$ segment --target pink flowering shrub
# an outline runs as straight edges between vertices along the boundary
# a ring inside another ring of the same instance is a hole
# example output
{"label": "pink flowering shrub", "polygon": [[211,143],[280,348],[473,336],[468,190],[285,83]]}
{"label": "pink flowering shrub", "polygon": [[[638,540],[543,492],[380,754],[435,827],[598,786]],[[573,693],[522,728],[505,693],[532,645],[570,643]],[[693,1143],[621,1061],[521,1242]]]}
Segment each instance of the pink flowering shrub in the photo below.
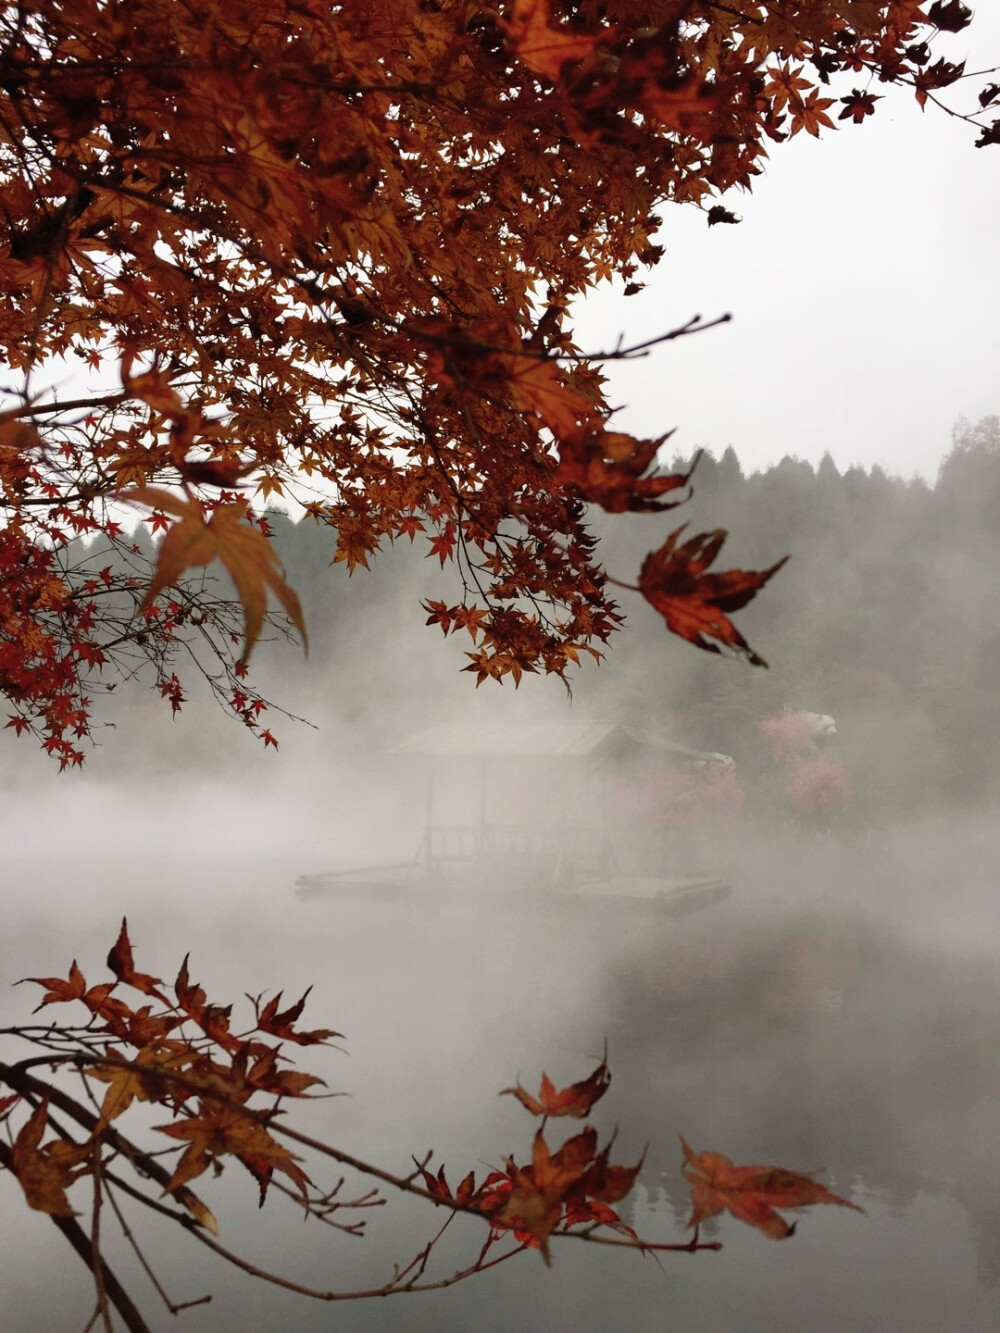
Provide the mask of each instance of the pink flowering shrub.
{"label": "pink flowering shrub", "polygon": [[759,723],[760,730],[769,742],[776,762],[783,763],[814,750],[815,734],[808,716],[803,713],[786,709],[782,712],[764,719]]}
{"label": "pink flowering shrub", "polygon": [[843,765],[827,757],[798,761],[791,772],[786,787],[786,793],[798,818],[811,823],[827,823],[844,808],[850,799],[851,785],[849,773]]}

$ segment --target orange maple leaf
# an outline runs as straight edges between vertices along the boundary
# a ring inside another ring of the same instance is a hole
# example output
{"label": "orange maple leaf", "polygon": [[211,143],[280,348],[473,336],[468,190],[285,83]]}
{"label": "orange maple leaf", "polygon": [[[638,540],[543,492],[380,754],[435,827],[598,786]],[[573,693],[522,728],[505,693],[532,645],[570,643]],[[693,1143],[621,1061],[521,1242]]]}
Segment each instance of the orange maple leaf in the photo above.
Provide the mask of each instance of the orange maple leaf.
{"label": "orange maple leaf", "polygon": [[514,1095],[531,1114],[542,1116],[584,1118],[591,1108],[606,1092],[610,1083],[611,1075],[605,1057],[588,1078],[557,1091],[548,1077],[543,1071],[539,1095],[537,1099],[527,1092],[519,1083],[515,1086],[503,1089],[499,1095]]}
{"label": "orange maple leaf", "polygon": [[157,567],[140,609],[148,609],[162,589],[176,585],[186,570],[207,565],[218,557],[232,579],[245,616],[245,633],[242,660],[246,663],[263,627],[268,588],[278,598],[307,647],[308,639],[298,595],[281,577],[277,555],[266,537],[246,521],[244,505],[226,504],[218,506],[207,520],[205,507],[196,499],[183,499],[152,486],[141,486],[119,494],[118,498],[174,514],[178,520],[170,526],[160,546]]}
{"label": "orange maple leaf", "polygon": [[413,514],[404,514],[396,521],[396,536],[405,535],[413,542],[417,533],[425,531],[425,525]]}
{"label": "orange maple leaf", "polygon": [[183,1012],[199,1024],[204,1016],[207,996],[203,988],[196,984],[190,983],[188,968],[189,955],[185,955],[178,974],[174,984],[174,988],[178,1003]]}
{"label": "orange maple leaf", "polygon": [[686,525],[673,532],[662,547],[646,556],[640,571],[639,588],[643,595],[664,618],[671,631],[705,651],[720,653],[720,644],[744,655],[753,665],[766,666],[766,662],[755,653],[726,614],[744,607],[757,592],[787,561],[787,556],[763,572],[733,570],[715,574],[705,572],[717,556],[727,536],[724,530],[698,535],[679,546],[678,540]]}
{"label": "orange maple leaf", "polygon": [[491,1172],[477,1189],[474,1175],[470,1172],[452,1193],[443,1167],[433,1176],[422,1162],[414,1160],[425,1187],[435,1201],[482,1214],[494,1228],[512,1230],[520,1242],[539,1248],[548,1263],[548,1239],[555,1229],[566,1230],[576,1225],[605,1225],[635,1240],[636,1234],[609,1205],[628,1195],[642,1166],[643,1158],[631,1168],[609,1165],[610,1143],[596,1156],[597,1134],[590,1126],[551,1153],[540,1130],[535,1136],[531,1164],[521,1168],[508,1159],[506,1172]]}
{"label": "orange maple leaf", "polygon": [[100,1123],[103,1127],[124,1113],[134,1101],[160,1101],[172,1073],[179,1073],[188,1069],[196,1058],[196,1052],[184,1043],[158,1040],[140,1050],[127,1065],[96,1065],[86,1071],[87,1076],[109,1085],[101,1106]]}
{"label": "orange maple leaf", "polygon": [[552,1154],[540,1130],[535,1135],[531,1165],[519,1168],[511,1162],[507,1171],[513,1186],[507,1201],[494,1218],[494,1223],[514,1230],[519,1238],[528,1239],[539,1248],[546,1263],[550,1263],[548,1239],[561,1220],[566,1197],[579,1182],[596,1153],[597,1132],[589,1126]]}
{"label": "orange maple leaf", "polygon": [[564,1223],[566,1227],[591,1223],[607,1226],[634,1240],[638,1239],[636,1232],[624,1222],[609,1205],[625,1198],[631,1191],[644,1163],[645,1153],[633,1167],[611,1165],[609,1161],[611,1146],[610,1141],[588,1166],[578,1182],[567,1195]]}
{"label": "orange maple leaf", "polygon": [[[707,142],[711,140],[721,99],[718,89],[695,70],[686,76],[663,86],[651,73],[645,79],[637,96],[641,108],[665,126],[678,132]],[[631,78],[643,72],[636,61],[627,70]]]}
{"label": "orange maple leaf", "polygon": [[485,632],[489,622],[490,613],[482,608],[463,604],[454,609],[452,632],[456,633],[463,628],[467,630],[474,643],[478,641],[478,636],[481,632]]}
{"label": "orange maple leaf", "polygon": [[813,90],[800,107],[791,107],[791,136],[795,136],[802,128],[815,137],[819,136],[821,126],[836,128],[835,124],[826,113],[826,109],[834,104],[834,99],[820,97],[818,91]]}
{"label": "orange maple leaf", "polygon": [[305,1097],[310,1087],[325,1086],[325,1081],[318,1077],[300,1071],[277,1068],[277,1061],[281,1058],[279,1048],[269,1048],[256,1060],[246,1075],[246,1083],[253,1088],[276,1096]]}
{"label": "orange maple leaf", "polygon": [[46,1005],[81,1000],[96,1015],[106,1020],[110,1028],[114,1028],[118,1022],[131,1014],[130,1007],[112,995],[118,982],[100,983],[88,988],[83,975],[74,960],[67,981],[60,978],[28,978],[24,980],[45,986],[47,990],[35,1012]]}
{"label": "orange maple leaf", "polygon": [[253,1000],[256,1012],[256,1024],[259,1030],[300,1045],[325,1044],[332,1038],[340,1037],[344,1034],[332,1030],[322,1029],[307,1031],[296,1031],[294,1025],[302,1013],[312,987],[310,986],[299,1000],[281,1012],[278,1008],[284,993],[280,991],[261,1007],[258,998]]}
{"label": "orange maple leaf", "polygon": [[774,113],[789,106],[793,109],[803,106],[803,94],[815,89],[815,85],[810,79],[802,77],[803,66],[792,67],[786,62],[768,71],[769,77],[762,94],[771,100]]}
{"label": "orange maple leaf", "polygon": [[437,555],[442,566],[453,557],[457,538],[455,524],[449,521],[435,537],[429,539],[431,548],[426,558]]}
{"label": "orange maple leaf", "polygon": [[554,360],[523,356],[503,358],[515,404],[523,411],[535,413],[556,438],[561,440],[578,432],[582,423],[599,428],[600,418],[596,415],[594,402],[578,389],[568,383],[562,370]]}
{"label": "orange maple leaf", "polygon": [[170,381],[170,376],[157,367],[132,377],[131,370],[135,355],[127,350],[122,358],[121,375],[123,386],[129,395],[139,398],[156,413],[176,421],[186,415],[185,407]]}
{"label": "orange maple leaf", "polygon": [[248,1167],[262,1185],[262,1193],[274,1169],[285,1171],[304,1192],[309,1182],[308,1176],[297,1164],[300,1159],[277,1142],[258,1121],[235,1107],[210,1107],[199,1115],[181,1121],[153,1127],[165,1134],[188,1143],[166,1188],[166,1192],[173,1192],[202,1173],[222,1156],[235,1155]]}
{"label": "orange maple leaf", "polygon": [[35,1011],[49,1004],[67,1002],[77,999],[83,999],[87,991],[86,981],[74,958],[67,981],[56,977],[39,978],[33,977],[25,980],[47,987],[46,992]]}
{"label": "orange maple leaf", "polygon": [[90,1154],[91,1146],[62,1143],[58,1140],[43,1147],[41,1142],[48,1120],[48,1101],[46,1097],[18,1133],[12,1148],[12,1168],[20,1183],[29,1207],[59,1217],[72,1217],[76,1215],[64,1191],[80,1173],[79,1166]]}
{"label": "orange maple leaf", "polygon": [[135,971],[131,945],[127,930],[127,920],[123,918],[119,935],[107,958],[107,965],[118,979],[147,995],[163,999],[158,988],[163,984],[161,979]]}
{"label": "orange maple leaf", "polygon": [[[431,1174],[422,1164],[416,1163],[427,1190],[435,1199],[464,1206],[470,1205],[477,1195],[474,1172],[470,1172],[465,1176],[454,1193],[448,1184],[444,1166],[440,1167],[436,1176]],[[506,1179],[506,1177],[496,1173],[498,1179]]]}
{"label": "orange maple leaf", "polygon": [[810,1175],[770,1166],[749,1166],[735,1167],[729,1157],[713,1152],[695,1153],[681,1137],[686,1164],[683,1173],[690,1185],[693,1210],[687,1227],[694,1229],[704,1220],[725,1211],[774,1239],[785,1239],[794,1233],[795,1225],[788,1222],[775,1210],[802,1207],[820,1203],[837,1205],[864,1212],[859,1206],[831,1192]]}
{"label": "orange maple leaf", "polygon": [[455,607],[449,608],[444,601],[427,600],[421,604],[424,610],[430,612],[426,621],[427,625],[437,624],[442,628],[444,635],[448,634],[459,608]]}
{"label": "orange maple leaf", "polygon": [[359,566],[369,569],[368,556],[375,553],[379,546],[379,536],[370,518],[366,516],[342,512],[337,519],[337,547],[332,564],[347,562],[349,575]]}
{"label": "orange maple leaf", "polygon": [[613,36],[613,30],[609,29],[595,33],[577,32],[564,24],[554,28],[551,24],[549,0],[514,0],[510,18],[504,26],[515,54],[532,71],[557,82],[565,64],[585,60],[599,43]]}
{"label": "orange maple leaf", "polygon": [[655,461],[659,448],[669,435],[645,441],[624,433],[581,428],[559,439],[559,462],[555,475],[557,483],[571,487],[583,497],[612,513],[663,511],[681,503],[681,498],[667,499],[662,498],[688,485],[694,465],[685,473],[646,477],[642,475]]}
{"label": "orange maple leaf", "polygon": [[198,984],[190,982],[188,968],[189,954],[185,956],[174,985],[178,1006],[187,1016],[200,1026],[206,1036],[229,1052],[240,1049],[240,1041],[228,1030],[232,1007],[208,1003],[205,990]]}

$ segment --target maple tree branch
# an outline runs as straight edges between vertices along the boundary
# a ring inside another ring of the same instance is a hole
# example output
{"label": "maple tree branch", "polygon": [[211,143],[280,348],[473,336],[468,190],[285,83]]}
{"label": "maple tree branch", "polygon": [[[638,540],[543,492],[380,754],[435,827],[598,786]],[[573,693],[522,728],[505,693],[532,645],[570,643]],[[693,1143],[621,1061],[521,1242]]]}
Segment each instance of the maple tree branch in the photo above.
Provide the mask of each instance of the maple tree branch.
{"label": "maple tree branch", "polygon": [[100,1244],[100,1221],[102,1204],[101,1163],[101,1152],[100,1141],[95,1139],[92,1149],[92,1188],[93,1198],[91,1222],[91,1236],[92,1270],[95,1282],[97,1310],[105,1326],[106,1333],[114,1333],[108,1306],[108,1299],[103,1274]]}
{"label": "maple tree branch", "polygon": [[948,106],[934,90],[925,90],[925,97],[949,117],[969,124],[977,128],[985,128],[984,121],[979,118],[984,115],[985,109],[974,113],[963,113]]}
{"label": "maple tree branch", "polygon": [[[441,1202],[437,1196],[413,1182],[412,1178],[399,1176],[313,1137],[284,1125],[275,1119],[274,1112],[263,1112],[249,1107],[220,1090],[209,1086],[178,1071],[142,1066],[143,1075],[169,1085],[175,1085],[238,1112],[251,1122],[280,1133],[294,1141],[357,1171],[380,1180],[403,1192],[410,1193],[433,1202]],[[137,1067],[134,1061],[109,1054],[75,1053],[64,1058],[63,1063],[83,1069],[89,1066],[103,1066],[129,1071]],[[9,1082],[7,1075],[8,1067],[0,1063],[0,1082]],[[482,1216],[476,1209],[458,1205],[456,1210]]]}
{"label": "maple tree branch", "polygon": [[304,1212],[306,1216],[312,1217],[321,1223],[350,1236],[361,1237],[367,1224],[367,1218],[352,1223],[339,1221],[332,1215],[340,1209],[365,1209],[385,1206],[387,1200],[374,1188],[355,1199],[341,1201],[335,1197],[346,1182],[342,1176],[336,1186],[317,1199],[303,1197],[301,1192],[272,1177],[269,1189],[278,1191]]}
{"label": "maple tree branch", "polygon": [[78,502],[88,503],[100,496],[100,492],[94,493],[88,491],[43,497],[19,497],[16,504],[1,502],[4,509],[9,510],[28,508],[44,508],[52,510],[61,509],[67,505]]}
{"label": "maple tree branch", "polygon": [[[273,1112],[260,1112],[235,1100],[227,1094],[176,1071],[142,1066],[144,1076],[155,1078],[166,1084],[174,1084],[235,1110],[252,1122],[256,1123],[355,1170],[378,1178],[401,1192],[408,1193],[450,1209],[452,1214],[462,1212],[485,1221],[482,1210],[455,1199],[446,1200],[415,1183],[417,1172],[407,1176],[399,1176],[284,1124],[275,1118]],[[696,1235],[691,1241],[679,1243],[651,1242],[640,1239],[632,1240],[598,1235],[591,1231],[556,1230],[551,1234],[614,1247],[670,1252],[691,1252],[701,1249],[720,1250],[721,1242],[701,1242]],[[63,1062],[83,1069],[90,1065],[100,1065],[129,1070],[136,1068],[134,1061],[105,1054],[72,1054],[61,1058]],[[170,1177],[144,1154],[138,1153],[146,1168],[147,1161],[165,1181]],[[16,1086],[7,1076],[7,1067],[0,1064],[0,1081]],[[68,1109],[53,1096],[52,1101],[63,1109]],[[86,1121],[77,1115],[78,1122],[86,1127]],[[96,1118],[83,1115],[96,1124]]]}
{"label": "maple tree branch", "polygon": [[[284,1277],[254,1264],[206,1234],[191,1215],[176,1212],[138,1190],[128,1182],[109,1171],[107,1175],[112,1183],[139,1202],[181,1226],[196,1241],[235,1267],[258,1279],[309,1298],[327,1302],[350,1301],[445,1288],[505,1261],[529,1248],[523,1243],[488,1262],[483,1260],[494,1239],[491,1231],[475,1263],[443,1279],[423,1284],[399,1284],[399,1270],[384,1284],[379,1287],[341,1291],[315,1288]],[[211,1295],[172,1306],[172,1313],[211,1301]],[[401,1272],[408,1273],[425,1250],[421,1250],[416,1258]],[[165,1170],[162,1174],[164,1184],[170,1177]],[[454,1217],[453,1210],[449,1215],[449,1223]]]}
{"label": "maple tree branch", "polygon": [[[51,1222],[61,1233],[94,1276],[95,1282],[101,1283],[109,1299],[122,1319],[129,1333],[151,1333],[149,1327],[107,1263],[99,1254],[95,1256],[90,1238],[74,1218],[49,1214]],[[0,1139],[0,1165],[15,1175],[13,1152],[8,1144]]]}
{"label": "maple tree branch", "polygon": [[130,396],[123,391],[68,400],[64,402],[38,403],[29,403],[20,408],[0,411],[0,421],[30,418],[41,415],[86,409],[95,407],[114,406],[130,400]]}
{"label": "maple tree branch", "polygon": [[582,1231],[556,1230],[552,1236],[583,1241],[591,1244],[636,1250],[653,1253],[693,1253],[707,1250],[720,1252],[723,1248],[723,1243],[719,1241],[701,1241],[696,1233],[688,1242],[651,1242],[642,1238],[628,1239],[598,1234],[591,1231]]}
{"label": "maple tree branch", "polygon": [[[706,321],[699,315],[694,315],[683,324],[663,333],[629,346],[618,345],[613,351],[585,353],[559,349],[551,350],[541,347],[495,343],[462,332],[450,333],[443,330],[427,330],[422,328],[410,331],[410,336],[433,345],[499,355],[536,362],[557,361],[581,362],[626,360],[645,357],[652,348],[662,344],[709,330],[732,321],[732,314],[727,312]],[[450,372],[457,377],[458,373],[454,365],[449,365]]]}
{"label": "maple tree branch", "polygon": [[748,14],[739,9],[728,6],[718,0],[704,0],[706,7],[720,11],[728,14],[752,25],[760,26],[764,26],[764,21],[761,17]]}
{"label": "maple tree branch", "polygon": [[[109,1182],[115,1180],[110,1171],[105,1170],[106,1196],[114,1212],[123,1236],[129,1244],[154,1288],[171,1314],[175,1316],[185,1310],[210,1303],[212,1299],[211,1294],[181,1302],[176,1302],[170,1299],[147,1259],[127,1221],[115,1197]],[[134,1194],[143,1202],[150,1206],[156,1202],[134,1190],[125,1181],[114,1181],[118,1186],[128,1192]],[[183,1223],[194,1220],[183,1214],[179,1214],[165,1208],[161,1210],[174,1221]]]}
{"label": "maple tree branch", "polygon": [[[450,1216],[462,1212],[485,1221],[482,1211],[453,1199],[445,1200],[416,1183],[415,1174],[403,1177],[387,1171],[275,1120],[272,1112],[258,1112],[234,1100],[226,1094],[176,1072],[145,1066],[142,1073],[168,1085],[175,1084],[240,1112],[245,1118],[353,1169],[375,1177],[399,1190],[448,1208]],[[197,1239],[244,1270],[288,1288],[326,1300],[357,1299],[376,1294],[389,1294],[386,1287],[351,1293],[318,1292],[257,1268],[208,1237],[191,1217],[178,1214],[129,1187],[121,1178],[111,1177],[120,1188],[184,1226]],[[51,1102],[93,1133],[100,1123],[98,1117],[84,1111],[75,1100],[11,1066],[0,1065],[0,1081],[16,1089],[50,1097]],[[571,1237],[594,1244],[654,1252],[691,1252],[702,1249],[721,1250],[721,1242],[702,1242],[696,1237],[684,1243],[653,1242],[639,1238],[632,1240],[598,1235],[591,1231],[555,1230],[552,1237]],[[100,1131],[111,1145],[145,1174],[164,1186],[169,1182],[169,1172],[107,1125]],[[95,1064],[129,1070],[135,1068],[135,1062],[115,1056],[77,1053],[54,1058],[61,1063],[82,1069]],[[475,1264],[449,1279],[413,1286],[413,1290],[438,1289],[477,1271]],[[187,1191],[177,1191],[178,1198]]]}
{"label": "maple tree branch", "polygon": [[[414,1182],[414,1178],[398,1176],[314,1138],[276,1123],[272,1112],[259,1112],[236,1101],[221,1091],[208,1088],[198,1081],[175,1072],[143,1067],[143,1073],[167,1084],[176,1084],[240,1112],[250,1121],[271,1129],[281,1129],[285,1136],[363,1174],[371,1175],[400,1190],[437,1203],[442,1201]],[[97,1130],[113,1149],[165,1188],[171,1176],[153,1157],[139,1149],[110,1125],[102,1125],[99,1116],[86,1111],[78,1102],[60,1089],[29,1074],[19,1065],[10,1065],[0,1062],[0,1082],[21,1093],[40,1100],[45,1098],[93,1135]],[[44,1062],[84,1070],[90,1066],[100,1065],[127,1070],[135,1068],[135,1062],[108,1054],[84,1053],[77,1051],[47,1058]],[[476,1210],[459,1206],[456,1210],[482,1217]],[[180,1199],[188,1191],[177,1191]],[[168,1210],[170,1216],[176,1219],[178,1215]]]}
{"label": "maple tree branch", "polygon": [[652,348],[683,337],[698,334],[731,322],[733,318],[731,313],[726,312],[705,322],[700,315],[693,316],[685,323],[671,330],[627,347],[618,346],[613,352],[578,353],[574,352],[556,352],[552,354],[553,359],[577,361],[608,361],[638,359],[646,358]]}
{"label": "maple tree branch", "polygon": [[[271,1272],[247,1260],[200,1231],[192,1230],[191,1234],[204,1246],[249,1275],[268,1283],[316,1300],[327,1302],[346,1302],[444,1289],[514,1257],[529,1247],[522,1244],[487,1263],[477,1262],[444,1278],[425,1283],[399,1285],[395,1275],[381,1286],[343,1291],[315,1288]],[[404,1271],[409,1271],[412,1263]]]}
{"label": "maple tree branch", "polygon": [[[120,1190],[145,1207],[180,1227],[197,1240],[203,1236],[202,1225],[189,1213],[176,1211],[147,1194],[109,1168],[106,1172],[106,1178],[115,1188]],[[156,1165],[155,1160],[136,1150],[137,1160],[146,1157]],[[211,1300],[210,1296],[196,1299],[193,1304],[205,1303]],[[169,1173],[164,1171],[161,1185],[165,1185],[169,1180]],[[130,1164],[135,1168],[136,1163],[130,1160]]]}
{"label": "maple tree branch", "polygon": [[[100,1126],[101,1137],[114,1151],[127,1160],[139,1173],[152,1179],[164,1189],[169,1182],[171,1176],[154,1157],[140,1149],[109,1124],[101,1126],[99,1116],[88,1111],[74,1098],[55,1085],[44,1082],[14,1066],[0,1062],[0,1082],[20,1093],[39,1102],[46,1099],[93,1136]],[[78,1067],[81,1063],[78,1053],[53,1058],[55,1062],[65,1067],[72,1065]],[[184,1189],[175,1192],[175,1196],[182,1202],[191,1192]],[[178,1220],[195,1225],[194,1219],[169,1213]],[[83,1064],[98,1063],[94,1060],[83,1060]]]}

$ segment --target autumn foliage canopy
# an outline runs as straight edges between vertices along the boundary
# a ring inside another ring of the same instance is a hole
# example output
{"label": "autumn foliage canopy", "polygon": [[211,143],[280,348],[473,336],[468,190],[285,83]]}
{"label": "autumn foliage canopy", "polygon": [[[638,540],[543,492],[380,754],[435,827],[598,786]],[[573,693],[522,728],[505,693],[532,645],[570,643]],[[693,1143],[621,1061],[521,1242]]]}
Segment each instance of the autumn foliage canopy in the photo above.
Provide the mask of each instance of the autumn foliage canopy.
{"label": "autumn foliage canopy", "polygon": [[[27,0],[0,15],[0,348],[6,367],[0,433],[0,679],[13,729],[33,733],[63,766],[82,762],[93,691],[142,669],[176,710],[185,698],[175,665],[182,642],[202,665],[222,702],[268,743],[244,666],[271,606],[305,639],[301,610],[269,547],[265,506],[283,502],[330,528],[331,560],[355,571],[386,541],[404,538],[460,571],[465,597],[426,606],[443,632],[469,630],[476,681],[543,670],[564,677],[585,653],[596,657],[621,618],[585,523],[590,504],[614,513],[668,510],[683,500],[693,479],[656,470],[660,443],[618,431],[602,392],[601,356],[577,349],[569,317],[573,300],[616,274],[630,295],[662,254],[656,207],[669,200],[704,210],[709,224],[736,220],[721,198],[751,187],[767,155],[790,137],[863,121],[877,109],[881,85],[908,85],[923,104],[964,75],[931,41],[965,26],[970,14],[958,0],[763,0],[741,7],[696,0],[512,0],[499,6],[471,0],[128,0]],[[645,561],[637,586],[673,630],[701,648],[756,657],[729,619],[775,571],[712,573],[724,533],[673,535]],[[997,142],[996,86],[984,88],[970,117],[985,143]],[[153,568],[127,533],[138,515],[164,536]],[[211,581],[220,566],[231,576],[238,602]],[[623,357],[642,349],[595,349]]]}

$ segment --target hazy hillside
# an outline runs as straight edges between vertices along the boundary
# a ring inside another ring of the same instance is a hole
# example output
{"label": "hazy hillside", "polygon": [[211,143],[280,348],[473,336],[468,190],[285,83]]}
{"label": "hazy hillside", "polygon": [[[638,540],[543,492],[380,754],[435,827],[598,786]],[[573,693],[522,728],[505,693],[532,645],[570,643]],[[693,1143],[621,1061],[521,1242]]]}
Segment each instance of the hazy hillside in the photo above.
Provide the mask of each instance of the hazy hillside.
{"label": "hazy hillside", "polygon": [[[827,753],[851,775],[853,820],[877,821],[991,800],[1000,786],[1000,543],[995,520],[1000,500],[1000,419],[989,418],[975,425],[961,423],[936,485],[889,477],[879,468],[839,472],[828,457],[817,468],[789,457],[763,473],[744,474],[734,450],[700,458],[691,502],[672,514],[595,518],[609,572],[626,583],[634,579],[643,555],[683,521],[693,532],[723,526],[731,533],[718,565],[760,567],[787,553],[793,558],[738,619],[744,633],[771,665],[767,672],[697,651],[668,635],[656,614],[633,593],[620,594],[627,621],[600,668],[583,668],[574,681],[572,704],[556,680],[526,680],[517,707],[528,715],[573,710],[664,731],[689,744],[730,754],[749,793],[776,781],[773,760],[759,723],[787,708],[834,716],[838,735]],[[331,563],[332,532],[276,514],[274,539],[291,582],[302,598],[311,637],[310,656],[281,642],[260,645],[252,678],[261,694],[322,728],[319,741],[302,725],[269,713],[285,759],[302,750],[367,751],[430,719],[508,707],[512,687],[481,687],[461,671],[470,642],[426,627],[421,598],[459,598],[453,572],[424,557],[424,538],[391,546],[351,578]],[[192,671],[184,680],[188,699],[177,719],[143,680],[120,685],[105,708],[109,727],[92,764],[110,772],[180,768],[213,773],[236,756],[248,772],[275,759],[219,710]]]}

